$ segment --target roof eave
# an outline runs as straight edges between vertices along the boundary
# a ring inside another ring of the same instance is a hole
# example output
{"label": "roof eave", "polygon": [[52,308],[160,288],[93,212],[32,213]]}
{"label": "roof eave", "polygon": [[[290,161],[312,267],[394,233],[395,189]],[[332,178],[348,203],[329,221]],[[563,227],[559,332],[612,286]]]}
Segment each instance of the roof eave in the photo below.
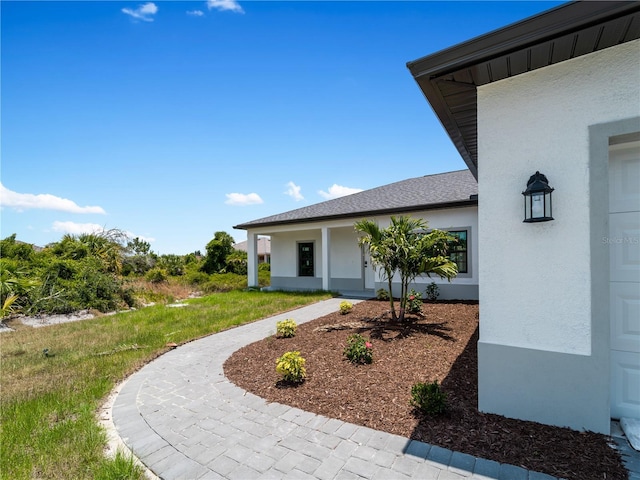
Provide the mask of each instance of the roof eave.
{"label": "roof eave", "polygon": [[477,206],[478,202],[477,197],[467,200],[424,205],[419,205],[404,207],[400,207],[389,209],[382,209],[372,210],[355,213],[321,216],[304,219],[298,219],[284,220],[260,223],[246,223],[233,226],[234,229],[243,230],[258,228],[307,223],[314,223],[323,221],[338,220],[352,218],[354,219],[372,216],[388,215],[392,214],[418,211],[466,207],[471,206]]}
{"label": "roof eave", "polygon": [[415,79],[425,76],[432,78],[514,51],[590,26],[638,9],[638,1],[578,1],[568,3],[486,34],[435,53],[406,63]]}
{"label": "roof eave", "polygon": [[[463,159],[476,179],[478,166],[477,149],[477,119],[467,120],[472,115],[477,115],[477,100],[476,91],[478,84],[476,79],[463,83],[451,81],[455,73],[531,47],[551,41],[558,37],[580,31],[640,10],[640,2],[634,1],[598,2],[582,1],[568,3],[500,29],[446,49],[407,63],[408,68]],[[462,127],[459,123],[455,113],[442,94],[438,82],[447,82],[459,92],[465,92],[467,118]]]}

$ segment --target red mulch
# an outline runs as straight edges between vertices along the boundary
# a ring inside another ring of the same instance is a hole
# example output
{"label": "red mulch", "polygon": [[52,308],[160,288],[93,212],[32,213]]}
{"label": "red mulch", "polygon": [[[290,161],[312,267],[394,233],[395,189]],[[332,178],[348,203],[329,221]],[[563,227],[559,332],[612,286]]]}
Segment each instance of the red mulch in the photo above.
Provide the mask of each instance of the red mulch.
{"label": "red mulch", "polygon": [[[617,451],[610,447],[606,436],[482,413],[477,410],[477,373],[478,305],[473,303],[448,302],[424,303],[423,315],[408,315],[404,323],[391,322],[388,301],[369,300],[355,305],[351,313],[344,315],[337,312],[298,326],[296,336],[292,338],[269,337],[238,350],[224,364],[225,375],[235,384],[270,401],[285,404],[329,417],[418,440],[475,456],[573,480],[627,479],[627,472]],[[421,414],[410,405],[412,384],[438,380],[448,397],[449,412],[432,418]],[[283,387],[275,368],[276,359],[284,353],[298,349],[306,360],[307,379],[298,386]],[[347,336],[352,333],[359,333],[373,342],[374,362],[368,365],[352,365],[343,355]]]}

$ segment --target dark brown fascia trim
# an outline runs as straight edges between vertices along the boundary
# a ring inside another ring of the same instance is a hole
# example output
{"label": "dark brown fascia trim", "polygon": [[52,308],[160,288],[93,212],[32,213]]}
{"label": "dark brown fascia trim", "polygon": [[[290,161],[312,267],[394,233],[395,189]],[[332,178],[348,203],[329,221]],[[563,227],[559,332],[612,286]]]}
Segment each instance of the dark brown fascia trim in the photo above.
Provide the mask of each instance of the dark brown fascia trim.
{"label": "dark brown fascia trim", "polygon": [[407,67],[415,79],[427,76],[431,79],[464,68],[573,32],[640,9],[640,1],[578,1],[561,5],[545,12],[451,47],[407,63]]}
{"label": "dark brown fascia trim", "polygon": [[258,228],[285,225],[304,223],[312,223],[321,221],[354,218],[360,218],[370,216],[377,216],[397,213],[430,210],[455,208],[459,208],[478,205],[478,200],[477,195],[472,195],[469,200],[452,202],[447,202],[438,204],[420,205],[402,208],[385,209],[360,212],[356,214],[352,214],[330,215],[305,219],[279,221],[251,224],[240,224],[232,227],[235,229],[246,230],[253,228]]}
{"label": "dark brown fascia trim", "polygon": [[[583,1],[564,4],[532,17],[449,48],[407,63],[407,67],[418,84],[426,99],[473,175],[477,179],[477,161],[468,149],[455,120],[452,116],[448,105],[435,83],[447,75],[455,72],[509,53],[520,50],[569,33],[640,9],[640,2],[613,2]],[[475,89],[474,84],[468,86]]]}
{"label": "dark brown fascia trim", "polygon": [[[452,115],[448,105],[438,88],[435,87],[431,80],[416,79],[428,103],[440,121],[463,160],[474,177],[477,182],[478,176],[477,165],[473,158],[473,156],[467,147],[467,145],[455,120]],[[474,94],[476,90],[475,86],[473,86]]]}

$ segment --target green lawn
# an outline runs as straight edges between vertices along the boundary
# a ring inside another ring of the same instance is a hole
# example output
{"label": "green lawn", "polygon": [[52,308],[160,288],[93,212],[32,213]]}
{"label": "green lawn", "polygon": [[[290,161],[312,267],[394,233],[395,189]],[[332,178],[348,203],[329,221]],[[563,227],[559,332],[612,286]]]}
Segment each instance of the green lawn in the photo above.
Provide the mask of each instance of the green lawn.
{"label": "green lawn", "polygon": [[[95,479],[140,478],[141,474],[126,457],[105,458],[106,434],[97,423],[96,412],[115,384],[167,350],[167,342],[183,343],[213,333],[331,297],[329,293],[310,293],[233,291],[185,301],[189,305],[182,308],[170,308],[160,305],[120,314],[41,328],[21,327],[14,332],[0,334],[0,479],[52,478]],[[42,352],[48,348],[48,356]]]}

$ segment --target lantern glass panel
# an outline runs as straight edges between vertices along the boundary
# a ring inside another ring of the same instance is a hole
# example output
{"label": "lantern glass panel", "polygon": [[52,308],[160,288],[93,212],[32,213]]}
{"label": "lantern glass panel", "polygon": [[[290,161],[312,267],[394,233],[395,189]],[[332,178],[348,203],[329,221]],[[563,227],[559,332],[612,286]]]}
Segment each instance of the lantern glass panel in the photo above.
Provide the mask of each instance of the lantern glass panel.
{"label": "lantern glass panel", "polygon": [[531,198],[532,204],[531,208],[532,208],[531,214],[532,218],[541,218],[545,216],[545,210],[544,193],[534,193]]}

